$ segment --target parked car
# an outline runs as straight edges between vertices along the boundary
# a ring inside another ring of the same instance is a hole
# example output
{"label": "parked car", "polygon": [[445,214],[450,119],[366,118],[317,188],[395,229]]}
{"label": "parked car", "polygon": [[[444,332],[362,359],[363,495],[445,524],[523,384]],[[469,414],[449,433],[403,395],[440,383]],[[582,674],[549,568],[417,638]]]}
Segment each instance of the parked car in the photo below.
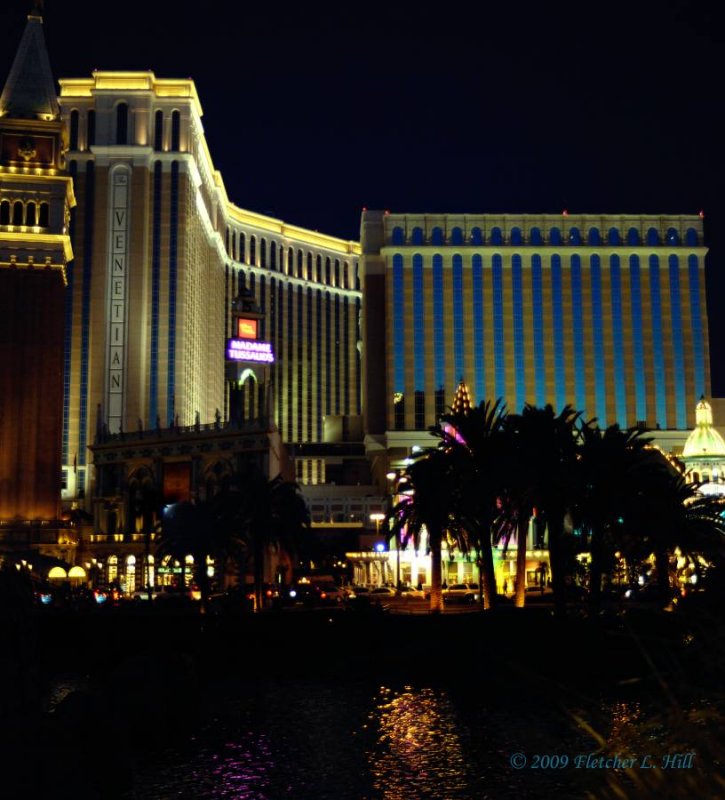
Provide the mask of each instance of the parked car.
{"label": "parked car", "polygon": [[454,604],[464,604],[471,605],[479,599],[478,586],[472,583],[456,583],[447,588],[442,591],[443,599],[445,603]]}
{"label": "parked car", "polygon": [[401,590],[400,594],[401,598],[406,599],[425,599],[425,593],[423,589],[418,589],[410,586],[406,586]]}

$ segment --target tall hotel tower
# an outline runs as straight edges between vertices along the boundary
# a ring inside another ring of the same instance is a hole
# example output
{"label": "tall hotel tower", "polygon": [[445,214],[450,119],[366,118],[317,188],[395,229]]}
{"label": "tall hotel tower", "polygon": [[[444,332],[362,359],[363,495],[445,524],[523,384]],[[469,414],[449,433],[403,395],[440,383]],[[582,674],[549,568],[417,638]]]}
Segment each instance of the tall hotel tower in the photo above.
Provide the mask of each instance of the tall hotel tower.
{"label": "tall hotel tower", "polygon": [[475,402],[502,397],[511,411],[520,411],[525,402],[562,408],[567,403],[603,424],[684,430],[693,427],[695,402],[710,391],[702,222],[700,216],[550,215],[394,215],[366,211],[362,221],[362,266],[364,294],[365,420],[368,433],[387,438],[387,449],[406,446],[412,431],[425,431],[451,402],[454,387],[463,377]]}
{"label": "tall hotel tower", "polygon": [[73,256],[67,227],[74,200],[72,181],[64,169],[65,145],[57,98],[44,41],[41,16],[31,13],[0,100],[0,523],[8,541],[34,543],[46,541],[40,528],[60,518],[60,467],[63,346],[63,310],[67,264]]}
{"label": "tall hotel tower", "polygon": [[228,200],[221,176],[214,168],[203,133],[200,104],[193,81],[160,79],[150,72],[94,72],[91,78],[61,80],[61,105],[69,141],[68,161],[79,201],[71,230],[76,256],[67,276],[63,458],[66,496],[73,496],[88,485],[88,451],[100,426],[114,432],[208,422],[229,416],[229,387],[225,385],[225,339],[231,335],[231,302],[243,288],[251,291],[262,313],[260,336],[270,342],[276,359],[271,371],[273,415],[286,443],[322,441],[324,416],[360,414],[358,332],[361,298],[357,276],[359,245],[300,228],[238,207]]}

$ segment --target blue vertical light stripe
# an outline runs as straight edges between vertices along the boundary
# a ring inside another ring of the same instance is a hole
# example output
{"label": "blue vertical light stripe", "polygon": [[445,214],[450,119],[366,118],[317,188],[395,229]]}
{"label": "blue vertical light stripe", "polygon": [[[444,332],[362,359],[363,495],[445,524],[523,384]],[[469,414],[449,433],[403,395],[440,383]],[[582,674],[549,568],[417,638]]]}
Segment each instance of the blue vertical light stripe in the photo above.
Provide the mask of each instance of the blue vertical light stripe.
{"label": "blue vertical light stripe", "polygon": [[396,254],[393,258],[393,337],[394,359],[394,393],[405,393],[405,318],[404,285],[403,256]]}
{"label": "blue vertical light stripe", "polygon": [[695,399],[699,399],[705,392],[705,371],[703,327],[701,314],[700,281],[700,270],[697,256],[691,254],[688,258],[689,289],[690,299],[690,311],[693,345],[693,359],[695,383]]}
{"label": "blue vertical light stripe", "polygon": [[610,262],[611,299],[612,323],[612,332],[614,367],[615,399],[616,422],[623,428],[628,426],[625,371],[622,316],[622,286],[620,257],[616,255],[611,255]]}
{"label": "blue vertical light stripe", "polygon": [[635,391],[635,411],[636,421],[647,421],[647,402],[645,384],[644,354],[643,341],[641,293],[641,274],[639,258],[637,255],[631,255],[629,260],[630,268],[630,290],[633,351],[633,360]]}
{"label": "blue vertical light stripe", "polygon": [[149,427],[155,426],[158,413],[158,377],[160,301],[161,245],[162,164],[158,160],[154,166],[153,189],[152,249],[151,313],[150,371],[149,380]]}
{"label": "blue vertical light stripe", "polygon": [[176,355],[176,318],[178,253],[179,197],[179,162],[173,161],[171,167],[170,218],[169,258],[168,342],[167,393],[167,423],[170,427],[174,422],[175,412],[175,377]]}
{"label": "blue vertical light stripe", "polygon": [[423,255],[417,254],[412,258],[413,272],[413,313],[414,335],[414,391],[425,392],[425,374],[426,370],[425,359],[425,340],[426,336],[425,323],[425,305],[423,271]]}
{"label": "blue vertical light stripe", "polygon": [[533,321],[534,366],[535,372],[536,402],[540,408],[546,405],[546,375],[544,349],[544,322],[542,284],[542,263],[540,255],[533,255],[531,265],[532,287]]}
{"label": "blue vertical light stripe", "polygon": [[679,258],[674,254],[669,256],[670,305],[671,309],[671,327],[673,348],[676,427],[684,430],[687,426],[687,409],[684,358],[681,306],[680,276],[679,269]]}
{"label": "blue vertical light stripe", "polygon": [[523,302],[522,260],[520,255],[516,254],[512,256],[512,283],[513,305],[514,351],[514,361],[517,410],[522,410],[526,400],[526,378],[524,354],[524,335]]}
{"label": "blue vertical light stripe", "polygon": [[665,366],[662,333],[661,295],[659,259],[656,255],[651,255],[649,259],[649,277],[652,325],[653,354],[654,366],[656,412],[656,423],[663,428],[667,427],[666,385]]}
{"label": "blue vertical light stripe", "polygon": [[496,397],[506,398],[506,382],[504,340],[503,279],[502,255],[494,255],[492,259],[492,278],[494,345],[495,379],[495,389]]}
{"label": "blue vertical light stripe", "polygon": [[487,399],[486,394],[484,346],[483,272],[481,255],[474,255],[472,261],[473,305],[473,327],[474,337],[473,346],[474,350],[475,392],[475,402],[480,403]]}
{"label": "blue vertical light stripe", "polygon": [[94,162],[88,162],[86,167],[85,196],[85,226],[83,250],[83,280],[81,305],[82,309],[81,318],[81,358],[79,406],[79,443],[77,456],[79,466],[86,466],[88,412],[90,325],[91,283],[94,239],[95,173],[95,167]]}
{"label": "blue vertical light stripe", "polygon": [[575,393],[575,401],[577,410],[583,410],[586,406],[586,383],[583,311],[581,256],[574,254],[571,258],[571,280],[573,323],[574,373]]}
{"label": "blue vertical light stripe", "polygon": [[590,263],[591,286],[594,369],[595,406],[595,414],[601,426],[607,425],[606,408],[606,378],[605,359],[603,339],[602,302],[601,285],[601,263],[599,255],[592,255]]}
{"label": "blue vertical light stripe", "polygon": [[562,280],[561,257],[553,254],[551,262],[552,302],[553,332],[555,393],[557,410],[561,410],[567,403],[566,395],[563,319],[562,290]]}
{"label": "blue vertical light stripe", "polygon": [[434,340],[434,372],[436,389],[445,389],[445,348],[444,315],[443,296],[444,292],[443,281],[443,260],[441,255],[433,255],[433,318]]}
{"label": "blue vertical light stripe", "polygon": [[[356,390],[355,407],[357,415],[362,413],[362,395],[361,391],[362,379],[361,355],[359,349],[355,347],[355,360]],[[356,341],[361,341],[362,336],[360,323],[361,313],[361,301],[358,297],[355,302]],[[359,289],[359,276],[356,269],[355,283]]]}
{"label": "blue vertical light stripe", "polygon": [[462,255],[453,255],[452,264],[453,292],[453,317],[454,339],[454,364],[456,381],[464,376],[464,356],[465,352],[464,339],[464,317],[463,294],[463,264]]}

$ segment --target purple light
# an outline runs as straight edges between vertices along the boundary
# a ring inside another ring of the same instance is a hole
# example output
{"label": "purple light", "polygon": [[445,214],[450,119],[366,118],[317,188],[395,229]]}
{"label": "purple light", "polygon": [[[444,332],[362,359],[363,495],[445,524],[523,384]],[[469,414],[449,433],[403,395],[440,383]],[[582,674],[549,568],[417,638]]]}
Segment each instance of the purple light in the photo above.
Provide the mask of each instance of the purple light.
{"label": "purple light", "polygon": [[254,340],[233,338],[227,340],[226,360],[265,363],[274,363],[275,360],[271,343]]}

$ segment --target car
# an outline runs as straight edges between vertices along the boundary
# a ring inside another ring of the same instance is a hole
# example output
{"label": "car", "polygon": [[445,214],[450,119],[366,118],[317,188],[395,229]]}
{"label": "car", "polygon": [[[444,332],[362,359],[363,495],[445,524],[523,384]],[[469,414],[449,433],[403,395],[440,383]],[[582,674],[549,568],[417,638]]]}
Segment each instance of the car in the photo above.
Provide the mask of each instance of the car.
{"label": "car", "polygon": [[377,587],[371,590],[370,595],[371,599],[379,599],[383,597],[394,598],[397,594],[396,590],[392,587],[383,586],[381,587]]}
{"label": "car", "polygon": [[457,583],[450,586],[442,591],[443,599],[445,603],[454,604],[462,604],[471,605],[479,600],[479,596],[478,585],[471,583]]}
{"label": "car", "polygon": [[425,599],[425,592],[422,588],[418,589],[410,586],[406,586],[400,590],[400,597],[404,599]]}

